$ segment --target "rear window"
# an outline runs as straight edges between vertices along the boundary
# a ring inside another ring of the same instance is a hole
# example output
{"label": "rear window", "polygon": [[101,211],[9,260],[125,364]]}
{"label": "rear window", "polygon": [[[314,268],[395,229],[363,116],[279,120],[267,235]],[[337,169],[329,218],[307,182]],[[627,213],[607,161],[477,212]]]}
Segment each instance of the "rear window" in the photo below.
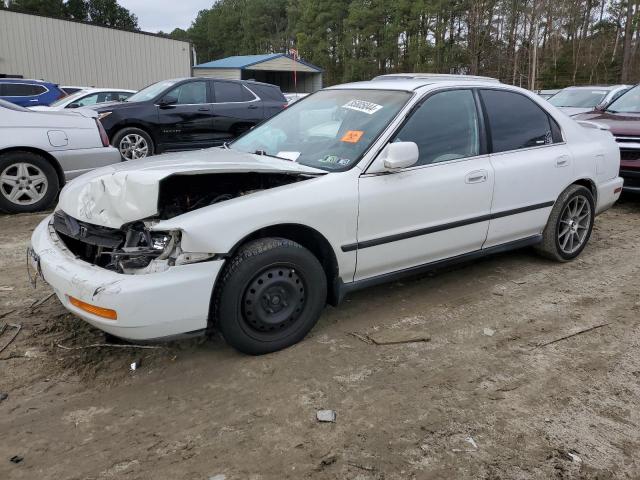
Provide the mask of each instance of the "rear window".
{"label": "rear window", "polygon": [[215,103],[240,102],[244,102],[254,100],[253,96],[239,83],[229,82],[222,82],[216,81],[214,84]]}
{"label": "rear window", "polygon": [[5,83],[0,85],[0,95],[5,96],[11,96],[15,97],[26,96],[36,96],[44,93],[48,90],[46,88],[40,85],[17,83]]}
{"label": "rear window", "polygon": [[286,99],[281,91],[279,87],[275,86],[268,85],[254,84],[248,84],[249,88],[259,96],[262,100],[269,101],[274,101],[286,103]]}

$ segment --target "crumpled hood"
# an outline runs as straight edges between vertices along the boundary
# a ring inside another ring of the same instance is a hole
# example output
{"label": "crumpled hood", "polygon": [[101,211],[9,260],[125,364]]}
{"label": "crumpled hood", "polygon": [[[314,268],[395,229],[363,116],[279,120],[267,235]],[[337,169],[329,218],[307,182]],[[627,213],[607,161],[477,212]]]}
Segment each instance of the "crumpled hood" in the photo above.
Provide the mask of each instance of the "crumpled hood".
{"label": "crumpled hood", "polygon": [[293,162],[265,156],[244,153],[222,148],[211,148],[196,151],[167,154],[142,160],[135,160],[97,169],[73,180],[66,185],[60,195],[58,208],[74,218],[96,225],[114,228],[120,228],[123,224],[151,217],[158,213],[158,201],[160,181],[174,174],[189,175],[241,172],[288,172],[295,173],[324,174],[324,171]]}

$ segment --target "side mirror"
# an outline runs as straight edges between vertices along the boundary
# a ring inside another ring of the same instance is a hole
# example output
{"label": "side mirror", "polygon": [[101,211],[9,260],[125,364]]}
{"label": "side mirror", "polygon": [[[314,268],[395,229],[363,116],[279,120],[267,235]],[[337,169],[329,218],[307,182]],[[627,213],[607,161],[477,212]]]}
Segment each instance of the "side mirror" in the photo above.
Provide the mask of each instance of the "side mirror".
{"label": "side mirror", "polygon": [[70,108],[74,109],[75,108],[79,108],[81,105],[78,103],[73,103],[69,104],[66,108]]}
{"label": "side mirror", "polygon": [[397,142],[393,143],[389,143],[384,149],[381,154],[384,164],[385,169],[392,170],[396,170],[409,167],[415,165],[419,158],[419,150],[417,144],[414,142]]}
{"label": "side mirror", "polygon": [[594,110],[601,112],[605,111],[607,105],[606,101],[595,106]]}
{"label": "side mirror", "polygon": [[161,107],[168,107],[177,104],[177,99],[175,98],[164,98],[160,100],[161,101],[157,104]]}

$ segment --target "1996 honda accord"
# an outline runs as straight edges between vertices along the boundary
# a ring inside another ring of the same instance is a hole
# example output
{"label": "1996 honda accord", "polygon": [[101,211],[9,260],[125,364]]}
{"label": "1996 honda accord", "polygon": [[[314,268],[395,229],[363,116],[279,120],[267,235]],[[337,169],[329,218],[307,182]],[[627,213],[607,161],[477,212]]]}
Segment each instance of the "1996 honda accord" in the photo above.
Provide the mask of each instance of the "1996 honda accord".
{"label": "1996 honda accord", "polygon": [[71,181],[62,191],[56,212],[34,230],[29,255],[31,266],[50,284],[67,309],[107,333],[130,340],[157,339],[218,329],[230,345],[245,353],[258,354],[276,351],[300,341],[316,323],[326,303],[336,304],[350,291],[412,273],[505,250],[532,245],[549,258],[565,262],[579,255],[589,240],[595,216],[611,206],[620,195],[619,150],[611,134],[596,124],[580,125],[531,93],[484,78],[409,74],[327,88],[305,98],[225,147],[174,154],[102,168]]}

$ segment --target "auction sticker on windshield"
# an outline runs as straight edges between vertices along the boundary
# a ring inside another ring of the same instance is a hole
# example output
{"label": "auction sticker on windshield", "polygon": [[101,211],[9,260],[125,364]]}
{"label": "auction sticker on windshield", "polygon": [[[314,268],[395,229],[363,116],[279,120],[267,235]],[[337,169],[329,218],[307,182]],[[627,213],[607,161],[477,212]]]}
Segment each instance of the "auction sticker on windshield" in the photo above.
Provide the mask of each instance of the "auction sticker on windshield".
{"label": "auction sticker on windshield", "polygon": [[364,131],[356,130],[348,130],[341,139],[342,142],[351,143],[356,143],[360,140],[364,133]]}
{"label": "auction sticker on windshield", "polygon": [[354,99],[343,105],[343,108],[361,112],[365,113],[370,115],[378,111],[383,108],[383,106],[370,102],[362,100],[358,100]]}

